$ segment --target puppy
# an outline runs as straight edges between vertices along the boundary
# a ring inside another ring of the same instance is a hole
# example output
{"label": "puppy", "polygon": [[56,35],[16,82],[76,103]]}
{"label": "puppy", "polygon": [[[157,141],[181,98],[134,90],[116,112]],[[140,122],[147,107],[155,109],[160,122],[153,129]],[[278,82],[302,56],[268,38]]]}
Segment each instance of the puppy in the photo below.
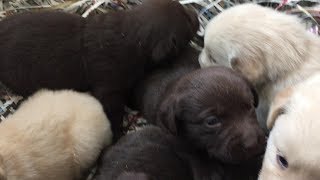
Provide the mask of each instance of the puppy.
{"label": "puppy", "polygon": [[[255,113],[255,106],[258,102],[254,89],[250,85],[241,75],[228,68],[222,67],[214,67],[196,70],[181,76],[178,74],[185,74],[183,68],[176,71],[176,74],[169,73],[163,77],[159,76],[145,84],[146,93],[141,99],[144,108],[143,110],[150,122],[159,126],[173,134],[185,139],[191,144],[204,154],[211,158],[216,158],[224,162],[233,163],[238,163],[249,159],[263,153],[265,145],[265,136],[257,121]],[[148,89],[157,93],[156,97],[151,97],[154,95]],[[152,104],[157,104],[157,107],[148,107]],[[180,77],[174,80],[175,76]],[[173,81],[166,81],[171,78]],[[159,81],[160,77],[164,79]]]}
{"label": "puppy", "polygon": [[310,32],[307,32],[297,17],[289,15],[261,6],[252,4],[246,4],[233,7],[216,16],[208,25],[206,29],[204,41],[204,48],[199,58],[201,66],[205,67],[217,64],[230,67],[241,73],[254,85],[258,92],[260,99],[260,103],[257,110],[259,123],[266,129],[265,123],[268,113],[269,106],[276,93],[283,88],[293,85],[310,76],[315,72],[320,70],[319,55],[320,57],[320,39],[315,35]]}
{"label": "puppy", "polygon": [[177,58],[159,67],[155,70],[148,74],[145,79],[138,83],[135,89],[130,106],[131,107],[140,111],[147,120],[155,122],[156,117],[156,113],[158,110],[158,105],[161,100],[165,94],[165,90],[169,84],[175,81],[180,77],[197,69],[200,69],[200,66],[197,60],[200,52],[194,48],[189,45]]}
{"label": "puppy", "polygon": [[[155,126],[148,126],[134,133],[130,133],[119,140],[117,144],[112,147],[103,155],[101,165],[98,169],[98,175],[95,180],[108,180],[121,179],[125,177],[129,177],[138,179],[177,180],[203,180],[207,179],[222,180],[252,180],[257,179],[259,169],[257,165],[254,163],[239,166],[223,164],[218,161],[209,161],[205,158],[203,158],[194,152],[192,145],[170,134]],[[131,171],[130,175],[126,174]]]}
{"label": "puppy", "polygon": [[44,180],[66,180],[79,179],[95,162],[102,149],[111,143],[112,138],[112,134],[109,122],[100,103],[94,98],[88,95],[65,90],[56,92],[52,91],[42,90],[23,102],[17,111],[6,119],[0,126],[0,180]]}
{"label": "puppy", "polygon": [[124,173],[120,174],[116,180],[153,180],[153,179],[149,177],[149,176],[144,173],[135,173],[129,172],[131,173],[127,172],[122,172]]}
{"label": "puppy", "polygon": [[184,48],[195,34],[199,25],[196,14],[186,9],[176,1],[168,0],[148,0],[141,5],[129,11],[120,11],[97,15],[85,19],[79,16],[60,12],[44,12],[19,14],[7,18],[0,22],[0,57],[0,81],[19,95],[27,96],[41,88],[56,89],[73,89],[79,91],[89,91],[101,102],[112,123],[112,127],[116,138],[121,134],[121,123],[128,94],[135,82],[143,76],[145,70],[163,62],[168,57],[174,57]]}
{"label": "puppy", "polygon": [[318,94],[320,90],[320,74],[318,73],[305,81],[292,88],[288,88],[278,93],[270,107],[270,112],[268,118],[268,126],[269,128],[273,127],[270,134],[262,168],[259,179],[262,180],[299,180],[303,179],[312,180],[320,179],[320,174],[319,170],[320,164],[320,154],[319,150],[320,144],[319,132],[320,126],[320,122],[318,118],[320,98]]}

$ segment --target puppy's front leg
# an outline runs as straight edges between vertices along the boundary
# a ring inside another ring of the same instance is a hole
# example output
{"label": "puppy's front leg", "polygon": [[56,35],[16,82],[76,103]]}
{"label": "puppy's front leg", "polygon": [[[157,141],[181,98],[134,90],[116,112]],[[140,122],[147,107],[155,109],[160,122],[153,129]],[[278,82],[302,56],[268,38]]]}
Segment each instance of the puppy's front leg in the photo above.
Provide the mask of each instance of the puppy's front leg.
{"label": "puppy's front leg", "polygon": [[103,105],[104,111],[107,115],[108,118],[110,119],[113,133],[113,142],[116,142],[123,134],[122,127],[123,117],[125,113],[124,108],[126,102],[123,93],[116,91],[111,91],[110,93],[110,90],[105,88],[97,88],[93,90],[93,96],[95,96],[101,103]]}

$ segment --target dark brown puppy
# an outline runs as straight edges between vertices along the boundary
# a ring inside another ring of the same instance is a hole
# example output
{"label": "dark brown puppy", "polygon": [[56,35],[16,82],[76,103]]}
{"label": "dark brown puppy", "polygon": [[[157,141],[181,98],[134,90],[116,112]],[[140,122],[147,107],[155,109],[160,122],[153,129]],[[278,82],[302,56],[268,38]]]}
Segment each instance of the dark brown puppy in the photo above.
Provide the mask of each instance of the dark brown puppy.
{"label": "dark brown puppy", "polygon": [[148,74],[144,80],[138,83],[135,89],[130,106],[134,109],[140,110],[144,117],[150,121],[155,122],[157,110],[157,106],[162,99],[165,93],[165,91],[168,85],[176,80],[180,77],[197,69],[200,69],[200,66],[198,62],[198,58],[200,51],[197,50],[190,46],[187,47],[174,61],[170,61]]}
{"label": "dark brown puppy", "polygon": [[[111,180],[131,177],[132,179],[155,180],[239,180],[256,180],[257,178],[262,159],[255,162],[248,162],[247,164],[237,165],[230,165],[219,162],[220,161],[209,160],[204,157],[198,156],[190,144],[177,137],[165,132],[157,126],[149,126],[137,132],[128,134],[118,141],[119,142],[102,156],[101,163],[98,169],[98,174],[95,180]],[[131,172],[129,176],[126,172]]]}
{"label": "dark brown puppy", "polygon": [[[233,163],[238,163],[263,154],[266,145],[264,133],[258,124],[255,112],[255,108],[258,103],[257,95],[252,87],[244,78],[244,77],[228,68],[220,67],[205,68],[207,69],[196,70],[186,75],[184,71],[176,70],[174,76],[181,77],[175,80],[170,73],[168,76],[173,81],[167,81],[167,76],[164,74],[148,81],[141,89],[146,91],[145,95],[141,98],[142,110],[145,114],[150,122],[170,131],[171,133],[189,141],[190,146],[195,146],[198,150],[212,158],[216,158],[224,162]],[[156,95],[150,93],[148,89],[158,93]],[[150,106],[154,104],[157,106]],[[163,84],[158,82],[164,82]]]}
{"label": "dark brown puppy", "polygon": [[157,180],[155,179],[154,179],[144,173],[138,172],[124,172],[122,173],[118,176],[116,180]]}
{"label": "dark brown puppy", "polygon": [[131,10],[113,12],[95,16],[85,19],[80,16],[59,12],[24,13],[9,17],[0,22],[0,81],[20,95],[27,96],[41,88],[56,89],[74,89],[80,91],[89,91],[101,101],[112,123],[114,133],[117,137],[120,132],[120,128],[123,112],[123,107],[127,100],[128,93],[137,79],[141,78],[145,69],[155,64],[160,63],[165,59],[174,57],[185,47],[198,28],[198,22],[196,14],[186,9],[177,2],[169,0],[148,0],[141,5]]}

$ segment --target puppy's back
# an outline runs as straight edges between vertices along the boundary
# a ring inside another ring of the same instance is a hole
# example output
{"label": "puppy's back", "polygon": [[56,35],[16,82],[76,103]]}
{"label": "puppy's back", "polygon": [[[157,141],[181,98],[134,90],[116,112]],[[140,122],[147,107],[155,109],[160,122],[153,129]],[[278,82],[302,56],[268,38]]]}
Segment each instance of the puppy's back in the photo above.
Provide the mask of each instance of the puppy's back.
{"label": "puppy's back", "polygon": [[102,148],[110,143],[112,136],[109,123],[99,102],[89,95],[66,90],[64,91],[52,91],[42,90],[22,103],[17,112],[7,118],[0,126],[0,153],[4,159],[4,163],[8,177],[15,176],[19,179],[32,179],[37,180],[44,179],[69,179],[78,178],[84,170],[86,170],[93,164]]}
{"label": "puppy's back", "polygon": [[118,178],[122,178],[125,172],[140,172],[145,174],[148,178],[152,178],[162,180],[166,179],[171,180],[187,180],[192,179],[191,171],[185,161],[184,161],[177,155],[180,147],[172,136],[165,133],[158,127],[150,126],[138,131],[127,135],[120,139],[117,144],[104,154],[102,158],[101,167],[98,174],[97,180],[112,180]]}

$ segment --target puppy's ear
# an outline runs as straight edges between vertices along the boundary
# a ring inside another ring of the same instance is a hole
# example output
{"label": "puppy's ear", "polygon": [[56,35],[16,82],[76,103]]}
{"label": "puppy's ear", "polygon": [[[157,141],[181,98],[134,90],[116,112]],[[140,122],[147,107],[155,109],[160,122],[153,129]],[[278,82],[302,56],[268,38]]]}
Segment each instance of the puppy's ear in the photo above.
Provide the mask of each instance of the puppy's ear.
{"label": "puppy's ear", "polygon": [[268,115],[267,122],[267,127],[269,130],[272,129],[273,126],[276,120],[280,115],[284,114],[286,110],[286,106],[291,96],[293,91],[291,87],[290,87],[281,91],[276,95],[271,104]]}
{"label": "puppy's ear", "polygon": [[159,43],[158,41],[152,51],[152,58],[154,63],[157,63],[162,60],[166,58],[170,58],[168,56],[172,55],[172,53],[176,51],[177,47],[177,40],[175,36],[172,35],[168,37],[168,38],[160,40]]}
{"label": "puppy's ear", "polygon": [[257,107],[259,103],[259,96],[256,90],[252,84],[253,83],[251,83],[244,77],[245,82],[246,82],[250,89],[251,93],[253,97],[254,103],[253,101],[254,107]]}
{"label": "puppy's ear", "polygon": [[232,57],[230,60],[230,65],[232,69],[236,71],[241,73],[244,76],[252,83],[254,84],[260,82],[263,74],[263,66],[256,61],[248,59],[242,59],[238,57]]}
{"label": "puppy's ear", "polygon": [[161,127],[163,129],[168,131],[172,134],[174,135],[178,135],[177,119],[176,117],[177,113],[178,113],[176,108],[177,106],[178,98],[180,97],[175,96],[171,95],[173,96],[166,97],[161,103],[159,107],[159,111],[158,111],[156,119],[157,121],[157,125]]}
{"label": "puppy's ear", "polygon": [[251,88],[251,92],[253,96],[254,100],[254,107],[257,107],[259,103],[259,96],[257,92],[254,87],[250,84],[251,85],[250,90]]}

